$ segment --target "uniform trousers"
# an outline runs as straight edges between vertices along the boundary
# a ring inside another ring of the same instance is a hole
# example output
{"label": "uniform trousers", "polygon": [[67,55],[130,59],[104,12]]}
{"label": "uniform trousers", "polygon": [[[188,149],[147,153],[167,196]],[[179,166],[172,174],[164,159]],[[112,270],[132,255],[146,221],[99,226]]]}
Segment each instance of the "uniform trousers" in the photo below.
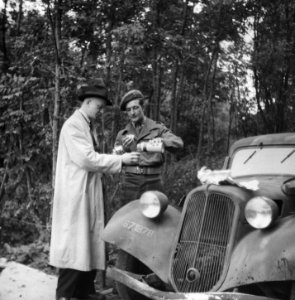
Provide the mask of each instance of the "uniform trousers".
{"label": "uniform trousers", "polygon": [[86,271],[82,271],[71,269],[60,269],[59,272],[56,294],[57,298],[59,297],[74,298],[87,298],[91,294],[95,294],[95,289],[94,282],[96,275],[96,270]]}
{"label": "uniform trousers", "polygon": [[163,192],[163,183],[162,179],[161,174],[140,174],[130,173],[126,173],[122,175],[121,181],[120,200],[120,205],[122,206],[126,204],[135,199],[139,199],[142,193],[149,190],[155,190]]}

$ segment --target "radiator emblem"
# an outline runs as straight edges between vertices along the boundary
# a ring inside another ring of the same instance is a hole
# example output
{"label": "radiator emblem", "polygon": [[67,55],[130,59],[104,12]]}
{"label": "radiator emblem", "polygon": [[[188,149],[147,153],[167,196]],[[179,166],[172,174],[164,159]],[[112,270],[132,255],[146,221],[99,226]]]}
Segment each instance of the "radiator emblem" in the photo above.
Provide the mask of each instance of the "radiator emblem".
{"label": "radiator emblem", "polygon": [[189,268],[186,273],[186,279],[188,282],[192,282],[197,281],[200,279],[200,273],[197,269],[193,268]]}

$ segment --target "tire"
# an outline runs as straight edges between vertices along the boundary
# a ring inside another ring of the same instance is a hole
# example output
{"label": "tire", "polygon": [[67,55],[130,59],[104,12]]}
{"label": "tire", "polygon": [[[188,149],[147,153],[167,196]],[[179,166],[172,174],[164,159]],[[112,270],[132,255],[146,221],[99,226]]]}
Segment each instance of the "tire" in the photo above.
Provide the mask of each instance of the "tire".
{"label": "tire", "polygon": [[[147,274],[152,273],[146,266],[134,257],[122,250],[119,250],[116,265],[116,267],[122,270],[130,272],[137,274],[142,274],[146,275]],[[116,287],[119,295],[122,299],[123,300],[147,300],[150,299],[146,297],[141,294],[140,294],[124,285],[118,282],[116,282]]]}

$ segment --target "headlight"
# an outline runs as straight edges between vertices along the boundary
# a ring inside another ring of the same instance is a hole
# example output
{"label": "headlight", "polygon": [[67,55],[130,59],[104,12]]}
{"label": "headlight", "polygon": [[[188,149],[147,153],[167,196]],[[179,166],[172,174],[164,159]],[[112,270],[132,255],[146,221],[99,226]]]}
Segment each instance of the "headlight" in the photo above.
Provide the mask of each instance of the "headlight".
{"label": "headlight", "polygon": [[255,228],[260,229],[266,228],[270,226],[278,216],[278,214],[279,210],[277,205],[272,199],[265,197],[261,196],[259,197],[255,197],[250,200],[246,205],[245,210],[245,217],[248,222],[251,226]]}
{"label": "headlight", "polygon": [[146,191],[148,192],[144,192],[140,198],[141,210],[144,216],[145,216],[152,219],[157,217],[161,215],[166,209],[168,205],[168,199],[166,195],[158,191]]}

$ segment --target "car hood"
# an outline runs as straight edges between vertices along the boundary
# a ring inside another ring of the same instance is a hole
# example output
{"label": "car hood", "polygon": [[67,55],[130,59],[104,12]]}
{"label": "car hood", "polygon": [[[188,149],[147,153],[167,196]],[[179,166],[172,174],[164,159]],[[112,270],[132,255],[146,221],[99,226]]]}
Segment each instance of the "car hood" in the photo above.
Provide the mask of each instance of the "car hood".
{"label": "car hood", "polygon": [[267,196],[271,198],[280,199],[286,197],[282,190],[282,186],[284,182],[291,178],[290,177],[284,176],[270,176],[263,175],[265,176],[249,176],[242,178],[234,178],[234,181],[241,185],[249,184],[250,183],[256,180],[258,189],[255,192],[256,195]]}

